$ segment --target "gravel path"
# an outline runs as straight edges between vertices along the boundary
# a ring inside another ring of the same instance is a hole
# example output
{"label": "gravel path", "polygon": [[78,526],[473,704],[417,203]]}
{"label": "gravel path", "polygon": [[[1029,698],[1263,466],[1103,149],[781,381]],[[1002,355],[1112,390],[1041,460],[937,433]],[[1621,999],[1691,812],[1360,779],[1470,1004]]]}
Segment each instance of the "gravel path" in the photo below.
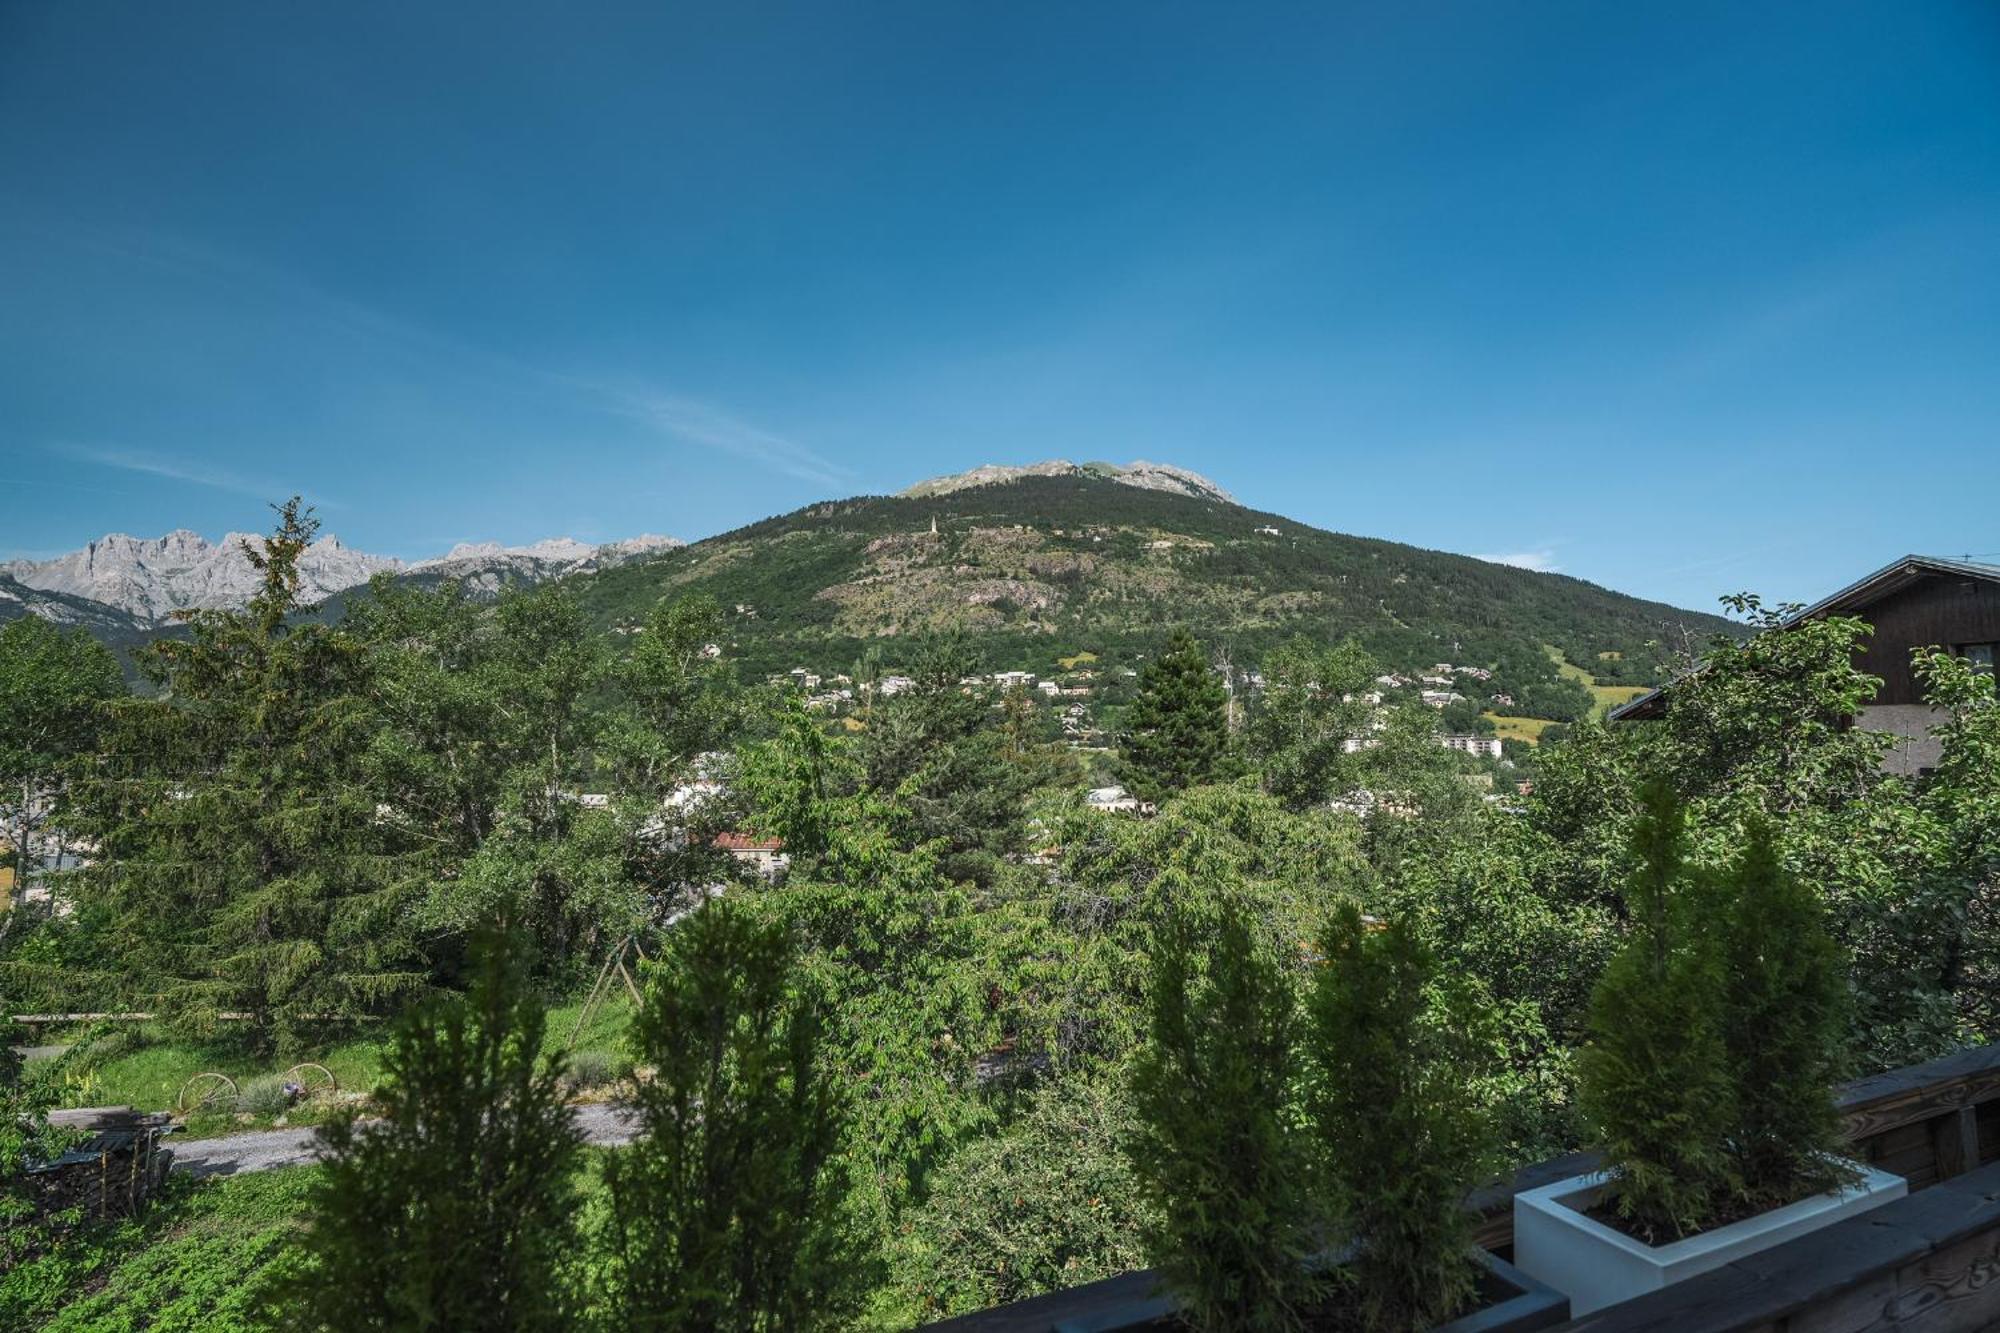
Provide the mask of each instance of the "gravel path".
{"label": "gravel path", "polygon": [[[166,1140],[174,1155],[175,1166],[197,1177],[231,1175],[308,1164],[316,1160],[316,1129],[307,1127],[246,1132],[203,1140]],[[610,1104],[587,1104],[575,1108],[577,1121],[588,1143],[619,1147],[634,1138],[631,1112]]]}

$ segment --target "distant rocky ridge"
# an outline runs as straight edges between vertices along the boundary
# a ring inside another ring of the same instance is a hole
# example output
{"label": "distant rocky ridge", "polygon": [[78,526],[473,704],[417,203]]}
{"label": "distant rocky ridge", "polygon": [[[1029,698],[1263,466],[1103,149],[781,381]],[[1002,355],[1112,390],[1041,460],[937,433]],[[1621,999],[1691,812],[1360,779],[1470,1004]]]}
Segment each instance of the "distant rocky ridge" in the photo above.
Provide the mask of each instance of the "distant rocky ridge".
{"label": "distant rocky ridge", "polygon": [[[235,608],[248,603],[259,577],[241,549],[254,535],[231,533],[215,544],[189,530],[177,530],[154,540],[113,533],[67,555],[44,561],[20,560],[0,564],[0,621],[28,611],[62,623],[89,624],[123,615],[138,629],[161,626],[178,610]],[[329,535],[312,544],[300,559],[301,599],[312,604],[366,582],[380,572],[459,578],[476,592],[490,592],[509,581],[538,582],[615,565],[638,556],[681,545],[675,538],[647,535],[596,546],[563,537],[511,548],[497,543],[460,544],[441,557],[414,562],[356,551]]]}
{"label": "distant rocky ridge", "polygon": [[1137,461],[1122,466],[1105,462],[1075,463],[1059,459],[1024,465],[984,465],[962,473],[928,479],[899,493],[907,499],[942,495],[966,489],[1009,482],[1028,477],[1092,476],[1131,486],[1233,504],[1237,502],[1231,494],[1198,473],[1171,465]]}
{"label": "distant rocky ridge", "polygon": [[88,598],[28,587],[9,575],[0,572],[0,624],[32,614],[62,627],[80,629],[107,643],[122,644],[144,636],[146,624],[127,613]]}

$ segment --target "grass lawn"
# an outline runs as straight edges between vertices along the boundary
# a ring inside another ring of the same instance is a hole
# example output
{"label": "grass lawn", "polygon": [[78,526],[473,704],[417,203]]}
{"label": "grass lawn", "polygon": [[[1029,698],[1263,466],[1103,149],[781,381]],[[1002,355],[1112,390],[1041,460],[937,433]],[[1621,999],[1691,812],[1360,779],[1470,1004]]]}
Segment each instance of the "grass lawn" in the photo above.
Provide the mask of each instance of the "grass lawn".
{"label": "grass lawn", "polygon": [[[302,1319],[286,1307],[300,1295],[308,1261],[300,1245],[319,1167],[305,1166],[195,1182],[180,1176],[142,1220],[88,1232],[0,1279],[0,1329],[35,1327],[67,1333],[236,1333],[301,1325]],[[585,1149],[576,1171],[576,1216],[586,1227],[605,1201],[601,1149]]]}
{"label": "grass lawn", "polygon": [[1556,723],[1548,719],[1500,715],[1489,712],[1482,715],[1494,723],[1497,735],[1503,740],[1513,739],[1525,741],[1531,744],[1538,744],[1543,731]]}
{"label": "grass lawn", "polygon": [[1593,683],[1588,686],[1595,700],[1592,716],[1601,719],[1612,709],[1650,692],[1650,687],[1637,685],[1605,685]]}
{"label": "grass lawn", "polygon": [[[1600,684],[1591,673],[1568,661],[1557,647],[1544,644],[1545,651],[1555,663],[1560,674],[1581,684],[1589,691],[1594,701],[1591,715],[1592,719],[1601,719],[1612,709],[1649,692],[1650,687],[1626,684]],[[1603,658],[1616,658],[1619,654],[1598,654]]]}
{"label": "grass lawn", "polygon": [[[108,1057],[89,1061],[88,1069],[68,1075],[62,1098],[63,1106],[129,1105],[147,1111],[171,1110],[181,1086],[195,1074],[211,1071],[227,1074],[241,1087],[257,1077],[278,1075],[302,1059],[322,1064],[332,1071],[342,1092],[371,1093],[381,1077],[387,1023],[323,1049],[288,1058],[253,1055],[236,1043],[175,1040],[151,1025],[134,1025],[107,1038]],[[620,982],[613,993],[599,1005],[589,1024],[577,1036],[575,1050],[621,1054],[634,1006]],[[566,1049],[583,1007],[582,998],[549,1009],[543,1048],[552,1054]],[[247,1123],[230,1114],[199,1117],[187,1127],[195,1136],[269,1124],[272,1116],[255,1117]],[[292,1114],[287,1123],[301,1123],[301,1116]]]}

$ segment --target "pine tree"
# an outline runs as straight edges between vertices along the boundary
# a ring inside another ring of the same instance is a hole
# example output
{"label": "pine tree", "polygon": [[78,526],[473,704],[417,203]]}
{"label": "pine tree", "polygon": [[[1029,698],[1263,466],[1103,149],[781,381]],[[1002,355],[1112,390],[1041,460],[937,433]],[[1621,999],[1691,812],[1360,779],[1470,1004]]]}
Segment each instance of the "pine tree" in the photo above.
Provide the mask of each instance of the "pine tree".
{"label": "pine tree", "polygon": [[675,927],[662,962],[651,968],[634,1035],[636,1059],[655,1072],[637,1088],[641,1138],[605,1164],[611,1204],[600,1235],[607,1262],[605,1302],[616,1327],[639,1330],[767,1331],[844,1327],[856,1309],[865,1253],[850,1213],[850,1175],[841,1149],[845,1110],[822,1053],[824,1012],[792,983],[794,952],[782,923],[761,921],[737,901],[713,899]]}
{"label": "pine tree", "polygon": [[1847,1176],[1836,1158],[1846,1145],[1832,1089],[1840,1076],[1847,1017],[1845,958],[1825,929],[1823,909],[1811,888],[1779,866],[1770,825],[1760,819],[1748,827],[1744,853],[1731,881],[1735,896],[1725,921],[1726,1016],[1724,1033],[1735,1090],[1735,1126],[1730,1136],[1744,1193],[1759,1208],[1779,1206],[1839,1184]]}
{"label": "pine tree", "polygon": [[1129,709],[1121,756],[1125,780],[1138,794],[1158,801],[1224,775],[1229,742],[1225,689],[1192,636],[1184,628],[1175,630],[1161,653],[1141,673],[1138,693]]}
{"label": "pine tree", "polygon": [[[1293,1131],[1295,1071],[1292,990],[1277,962],[1260,954],[1244,914],[1225,904],[1217,911],[1182,905],[1172,910],[1154,938],[1148,1041],[1134,1067],[1133,1090],[1141,1129],[1131,1151],[1142,1194],[1158,1216],[1148,1246],[1186,1321],[1197,1330],[1272,1333],[1301,1328],[1301,1315],[1325,1290],[1303,1264],[1315,1245],[1315,1216],[1302,1141]],[[1185,888],[1169,897],[1184,902],[1195,895]]]}
{"label": "pine tree", "polygon": [[582,1139],[564,1097],[561,1060],[542,1058],[544,1012],[528,988],[519,938],[489,930],[475,944],[475,979],[468,996],[421,1005],[398,1022],[377,1093],[385,1118],[363,1129],[347,1118],[322,1130],[329,1157],[318,1185],[308,1247],[315,1257],[300,1311],[315,1327],[342,1333],[358,1330],[559,1330],[574,1326],[562,1274],[574,1244],[572,1174]]}
{"label": "pine tree", "polygon": [[1468,1256],[1473,1219],[1463,1200],[1493,1162],[1492,1126],[1475,1090],[1482,1059],[1478,1041],[1490,1025],[1462,989],[1443,988],[1429,949],[1400,921],[1372,931],[1352,903],[1341,906],[1322,935],[1324,966],[1317,976],[1311,1006],[1318,1137],[1355,1251],[1344,1270],[1354,1278],[1355,1303],[1364,1327],[1384,1333],[1431,1326],[1459,1313],[1473,1295],[1477,1271]]}
{"label": "pine tree", "polygon": [[1025,840],[1024,798],[1034,775],[1007,757],[1005,736],[994,723],[994,702],[989,691],[967,688],[962,682],[977,671],[977,661],[960,637],[938,639],[923,650],[912,672],[913,686],[878,705],[861,744],[867,784],[904,817],[907,843],[940,843],[940,863],[951,878],[990,883],[1000,872],[1006,857],[1021,850]]}
{"label": "pine tree", "polygon": [[338,627],[302,618],[298,561],[315,536],[317,522],[296,498],[281,506],[274,534],[243,549],[262,581],[246,610],[189,613],[189,638],[157,640],[140,660],[159,697],[121,701],[113,715],[106,753],[88,793],[86,827],[101,843],[84,892],[109,918],[126,979],[138,998],[191,1028],[209,1030],[224,1011],[248,1014],[247,1033],[257,1043],[296,1046],[329,1018],[381,1011],[423,983],[405,910],[420,872],[393,819],[385,819],[358,772],[373,726],[360,643]]}
{"label": "pine tree", "polygon": [[1684,889],[1684,809],[1666,781],[1647,783],[1632,840],[1639,864],[1628,893],[1633,919],[1627,942],[1602,975],[1591,1000],[1589,1043],[1579,1056],[1580,1103],[1615,1178],[1615,1207],[1642,1233],[1661,1243],[1700,1230],[1732,1189],[1728,1135],[1734,1121],[1731,1072],[1723,1033],[1722,984],[1714,953],[1698,932],[1697,909],[1713,905]]}

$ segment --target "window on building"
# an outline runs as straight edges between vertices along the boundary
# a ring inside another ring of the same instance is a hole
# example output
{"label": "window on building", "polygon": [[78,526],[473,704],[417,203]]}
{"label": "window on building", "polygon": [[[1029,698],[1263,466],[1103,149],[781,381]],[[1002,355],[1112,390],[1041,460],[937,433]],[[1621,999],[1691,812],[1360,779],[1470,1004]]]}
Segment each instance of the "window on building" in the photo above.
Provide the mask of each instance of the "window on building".
{"label": "window on building", "polygon": [[1955,649],[1955,654],[1968,660],[1975,669],[1989,676],[1996,676],[1996,650],[2000,650],[2000,644],[1993,643],[1959,644]]}

